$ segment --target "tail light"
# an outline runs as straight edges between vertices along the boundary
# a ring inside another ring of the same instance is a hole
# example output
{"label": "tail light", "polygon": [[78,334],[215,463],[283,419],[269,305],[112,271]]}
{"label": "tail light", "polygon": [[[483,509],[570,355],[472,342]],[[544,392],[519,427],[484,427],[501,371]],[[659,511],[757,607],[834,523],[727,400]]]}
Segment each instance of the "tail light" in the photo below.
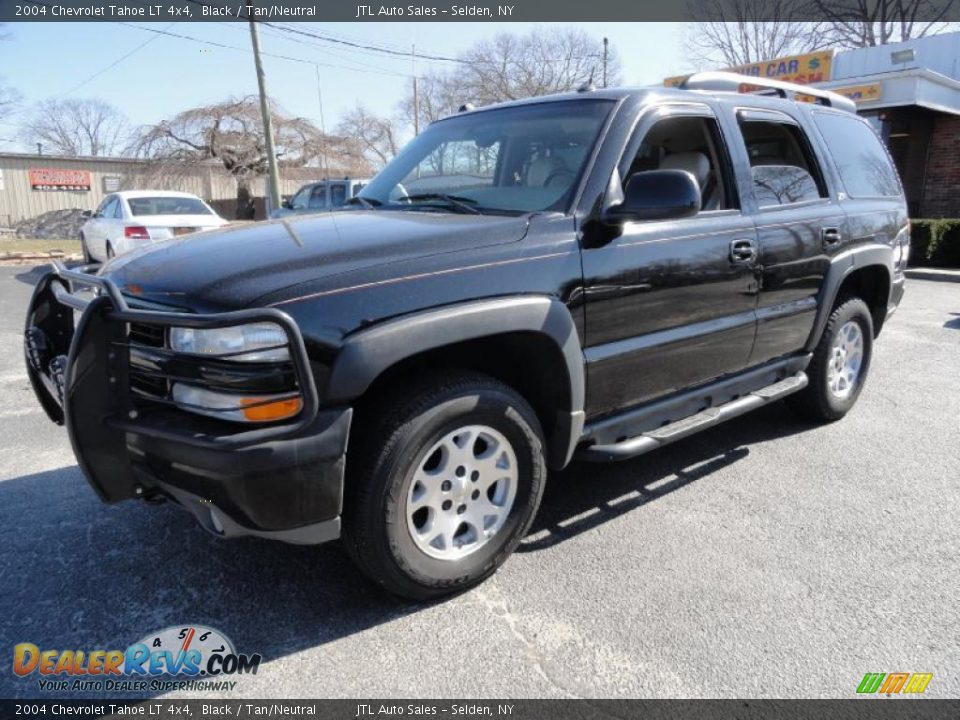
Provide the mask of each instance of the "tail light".
{"label": "tail light", "polygon": [[146,227],[140,226],[126,226],[124,229],[124,235],[126,239],[141,240],[149,240],[150,236]]}

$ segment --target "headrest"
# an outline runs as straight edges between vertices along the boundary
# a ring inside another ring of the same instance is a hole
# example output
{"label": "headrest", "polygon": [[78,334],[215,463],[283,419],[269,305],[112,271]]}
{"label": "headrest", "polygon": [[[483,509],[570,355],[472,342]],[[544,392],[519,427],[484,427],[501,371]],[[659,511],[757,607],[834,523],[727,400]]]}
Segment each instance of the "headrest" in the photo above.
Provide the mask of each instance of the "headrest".
{"label": "headrest", "polygon": [[710,173],[710,164],[707,156],[700,152],[683,152],[665,156],[660,163],[660,169],[668,169],[683,170],[691,173],[696,180],[702,191]]}

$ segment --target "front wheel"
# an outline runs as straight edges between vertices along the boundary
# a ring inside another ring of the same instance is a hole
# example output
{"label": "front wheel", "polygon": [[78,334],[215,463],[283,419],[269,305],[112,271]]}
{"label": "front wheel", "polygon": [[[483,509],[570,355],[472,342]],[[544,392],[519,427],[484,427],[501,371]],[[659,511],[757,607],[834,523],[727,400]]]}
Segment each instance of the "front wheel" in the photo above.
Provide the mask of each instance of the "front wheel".
{"label": "front wheel", "polygon": [[415,385],[383,403],[374,421],[357,426],[358,443],[352,447],[349,462],[358,459],[348,476],[344,513],[344,537],[347,550],[369,577],[393,593],[421,601],[464,590],[488,577],[510,556],[530,526],[541,499],[546,477],[542,435],[537,417],[525,400],[509,387],[489,377],[477,374],[459,373]]}
{"label": "front wheel", "polygon": [[842,418],[855,404],[866,381],[872,355],[873,325],[869,308],[861,298],[851,298],[844,301],[833,310],[807,371],[810,379],[809,385],[802,391],[788,398],[789,404],[802,415],[812,420],[833,421]]}

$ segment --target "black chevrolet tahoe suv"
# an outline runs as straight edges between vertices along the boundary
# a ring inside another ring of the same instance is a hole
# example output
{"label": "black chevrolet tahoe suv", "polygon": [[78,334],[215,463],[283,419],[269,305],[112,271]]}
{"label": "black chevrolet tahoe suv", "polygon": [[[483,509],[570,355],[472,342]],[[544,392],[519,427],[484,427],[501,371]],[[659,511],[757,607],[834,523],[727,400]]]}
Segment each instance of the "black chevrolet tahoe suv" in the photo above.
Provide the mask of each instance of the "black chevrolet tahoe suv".
{"label": "black chevrolet tahoe suv", "polygon": [[537,512],[548,474],[572,462],[629,459],[783,397],[809,418],[836,421],[853,407],[867,378],[873,342],[902,297],[910,227],[901,185],[882,142],[848,100],[827,92],[766,81],[759,92],[737,92],[741,77],[702,73],[681,89],[591,89],[464,111],[434,123],[412,141],[340,212],[242,226],[176,239],[113,259],[99,269],[55,267],[39,281],[28,312],[24,342],[29,378],[50,419],[66,427],[80,467],[103,501],[171,499],[192,513],[206,530],[223,537],[250,535],[312,545],[339,538],[369,578],[397,594],[421,600],[464,589],[487,578],[515,550]]}

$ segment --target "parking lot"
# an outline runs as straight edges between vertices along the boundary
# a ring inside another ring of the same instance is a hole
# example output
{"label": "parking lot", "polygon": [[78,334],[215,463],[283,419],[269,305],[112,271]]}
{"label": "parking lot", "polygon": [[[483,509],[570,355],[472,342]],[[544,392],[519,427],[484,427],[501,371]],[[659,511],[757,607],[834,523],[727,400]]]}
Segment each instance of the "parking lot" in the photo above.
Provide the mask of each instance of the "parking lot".
{"label": "parking lot", "polygon": [[494,578],[469,593],[435,605],[409,605],[383,595],[362,579],[336,545],[310,549],[254,540],[217,541],[174,505],[101,504],[76,466],[64,430],[49,423],[35,401],[22,366],[21,326],[34,275],[29,268],[3,267],[0,271],[0,644],[0,697],[39,697],[35,676],[19,680],[9,670],[13,644],[30,641],[42,648],[121,649],[154,630],[192,622],[212,626],[231,638],[239,651],[264,655],[258,675],[242,677],[229,697],[851,697],[865,672],[933,672],[927,696],[957,697],[960,686],[960,284],[912,281],[902,305],[876,345],[870,380],[854,412],[838,424],[815,427],[795,420],[782,402],[629,463],[605,466],[576,466],[552,477],[539,518],[520,550]]}

